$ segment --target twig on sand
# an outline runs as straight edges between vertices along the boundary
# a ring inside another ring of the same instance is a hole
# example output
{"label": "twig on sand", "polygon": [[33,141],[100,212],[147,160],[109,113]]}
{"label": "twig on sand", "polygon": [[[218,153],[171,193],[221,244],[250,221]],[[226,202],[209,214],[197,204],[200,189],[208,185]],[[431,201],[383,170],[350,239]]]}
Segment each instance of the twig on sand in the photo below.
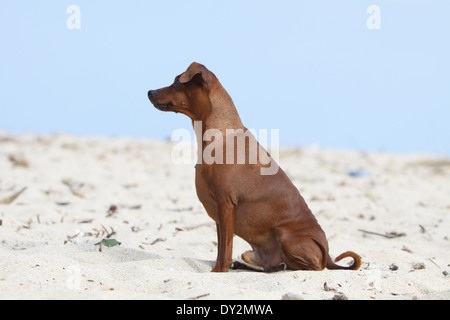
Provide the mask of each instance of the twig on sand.
{"label": "twig on sand", "polygon": [[28,187],[25,187],[23,188],[17,192],[8,197],[4,198],[5,199],[0,199],[0,204],[9,204],[11,203],[21,195],[27,188]]}
{"label": "twig on sand", "polygon": [[[76,189],[75,185],[76,183],[68,179],[63,179],[62,182],[64,184],[68,187],[71,193],[76,196],[82,198],[84,198],[84,194],[83,194],[77,190]],[[78,184],[78,188],[82,187],[84,185],[82,184]]]}
{"label": "twig on sand", "polygon": [[358,231],[369,234],[381,236],[390,239],[400,237],[406,235],[403,233],[399,233],[393,232],[386,234],[379,233],[371,231],[364,230],[362,229],[358,229]]}
{"label": "twig on sand", "polygon": [[215,229],[215,224],[210,222],[206,222],[208,223],[204,223],[183,228],[183,230],[189,231],[202,227],[207,227]]}
{"label": "twig on sand", "polygon": [[207,294],[203,294],[195,297],[187,298],[187,300],[197,300],[201,298],[206,297],[210,295],[210,293],[205,293]]}

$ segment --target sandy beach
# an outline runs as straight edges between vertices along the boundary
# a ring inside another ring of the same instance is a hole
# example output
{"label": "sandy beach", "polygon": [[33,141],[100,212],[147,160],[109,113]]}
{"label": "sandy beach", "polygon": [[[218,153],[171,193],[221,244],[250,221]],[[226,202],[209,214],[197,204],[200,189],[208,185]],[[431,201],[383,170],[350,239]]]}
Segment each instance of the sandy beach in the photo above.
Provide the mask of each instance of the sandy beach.
{"label": "sandy beach", "polygon": [[[280,165],[299,189],[327,235],[332,258],[349,249],[361,255],[363,263],[360,271],[286,271],[274,273],[235,271],[219,274],[209,272],[215,263],[217,249],[215,224],[207,215],[196,195],[193,164],[174,164],[170,159],[174,143],[141,139],[113,138],[84,138],[67,135],[14,135],[2,133],[0,137],[0,299],[306,299],[450,299],[450,159],[424,154],[395,154],[323,149],[319,147],[283,148],[280,152]],[[235,235],[233,254],[234,260],[250,246]],[[102,239],[118,241],[120,245],[110,246]]]}

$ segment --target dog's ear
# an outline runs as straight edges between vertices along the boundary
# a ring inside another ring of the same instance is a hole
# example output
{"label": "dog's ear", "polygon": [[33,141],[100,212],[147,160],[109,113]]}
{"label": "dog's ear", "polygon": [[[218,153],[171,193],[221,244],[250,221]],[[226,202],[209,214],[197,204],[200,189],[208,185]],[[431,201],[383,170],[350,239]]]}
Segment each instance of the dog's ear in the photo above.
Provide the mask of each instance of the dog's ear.
{"label": "dog's ear", "polygon": [[186,83],[192,80],[192,79],[195,75],[200,74],[204,82],[209,84],[210,83],[212,79],[212,75],[211,73],[205,66],[195,62],[193,62],[184,73],[180,76],[179,81],[182,83]]}

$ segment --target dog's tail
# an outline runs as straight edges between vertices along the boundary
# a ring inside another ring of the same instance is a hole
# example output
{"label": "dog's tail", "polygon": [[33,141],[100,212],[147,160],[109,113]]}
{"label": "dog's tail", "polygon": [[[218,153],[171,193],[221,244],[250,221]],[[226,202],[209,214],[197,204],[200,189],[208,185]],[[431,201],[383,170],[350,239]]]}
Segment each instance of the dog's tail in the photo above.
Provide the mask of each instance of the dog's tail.
{"label": "dog's tail", "polygon": [[[360,268],[361,264],[361,259],[359,255],[351,251],[346,251],[337,257],[333,263],[333,261],[329,255],[328,254],[328,258],[326,268],[329,269],[338,269],[353,270],[357,270]],[[350,257],[354,259],[353,264],[347,267],[338,265],[334,263],[348,257]]]}

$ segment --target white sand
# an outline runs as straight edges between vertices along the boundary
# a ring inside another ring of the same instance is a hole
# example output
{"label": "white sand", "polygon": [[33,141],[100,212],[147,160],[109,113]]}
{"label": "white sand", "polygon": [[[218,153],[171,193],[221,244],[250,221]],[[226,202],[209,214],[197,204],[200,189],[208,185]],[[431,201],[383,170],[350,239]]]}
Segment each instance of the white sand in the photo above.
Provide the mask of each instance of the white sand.
{"label": "white sand", "polygon": [[[10,204],[0,204],[0,299],[43,299],[280,299],[287,293],[306,299],[330,299],[342,292],[349,299],[450,299],[450,160],[424,155],[402,155],[325,150],[317,148],[281,150],[281,165],[299,189],[326,232],[332,257],[350,249],[361,255],[363,263],[360,271],[323,271],[319,272],[289,271],[270,274],[244,271],[232,271],[221,274],[210,273],[216,258],[216,235],[214,223],[206,214],[195,194],[193,165],[176,165],[170,161],[171,143],[125,139],[82,138],[63,135],[47,136],[16,136],[0,134],[0,202],[26,186],[25,191]],[[121,246],[99,248],[96,244],[113,230],[112,238],[121,242]],[[237,258],[249,245],[235,236],[233,256]],[[384,234],[392,232],[402,236],[391,239],[362,232],[358,229]],[[352,170],[363,170],[371,173],[371,177],[352,177],[347,174]],[[107,212],[111,205],[117,206],[117,211],[109,216]]]}

